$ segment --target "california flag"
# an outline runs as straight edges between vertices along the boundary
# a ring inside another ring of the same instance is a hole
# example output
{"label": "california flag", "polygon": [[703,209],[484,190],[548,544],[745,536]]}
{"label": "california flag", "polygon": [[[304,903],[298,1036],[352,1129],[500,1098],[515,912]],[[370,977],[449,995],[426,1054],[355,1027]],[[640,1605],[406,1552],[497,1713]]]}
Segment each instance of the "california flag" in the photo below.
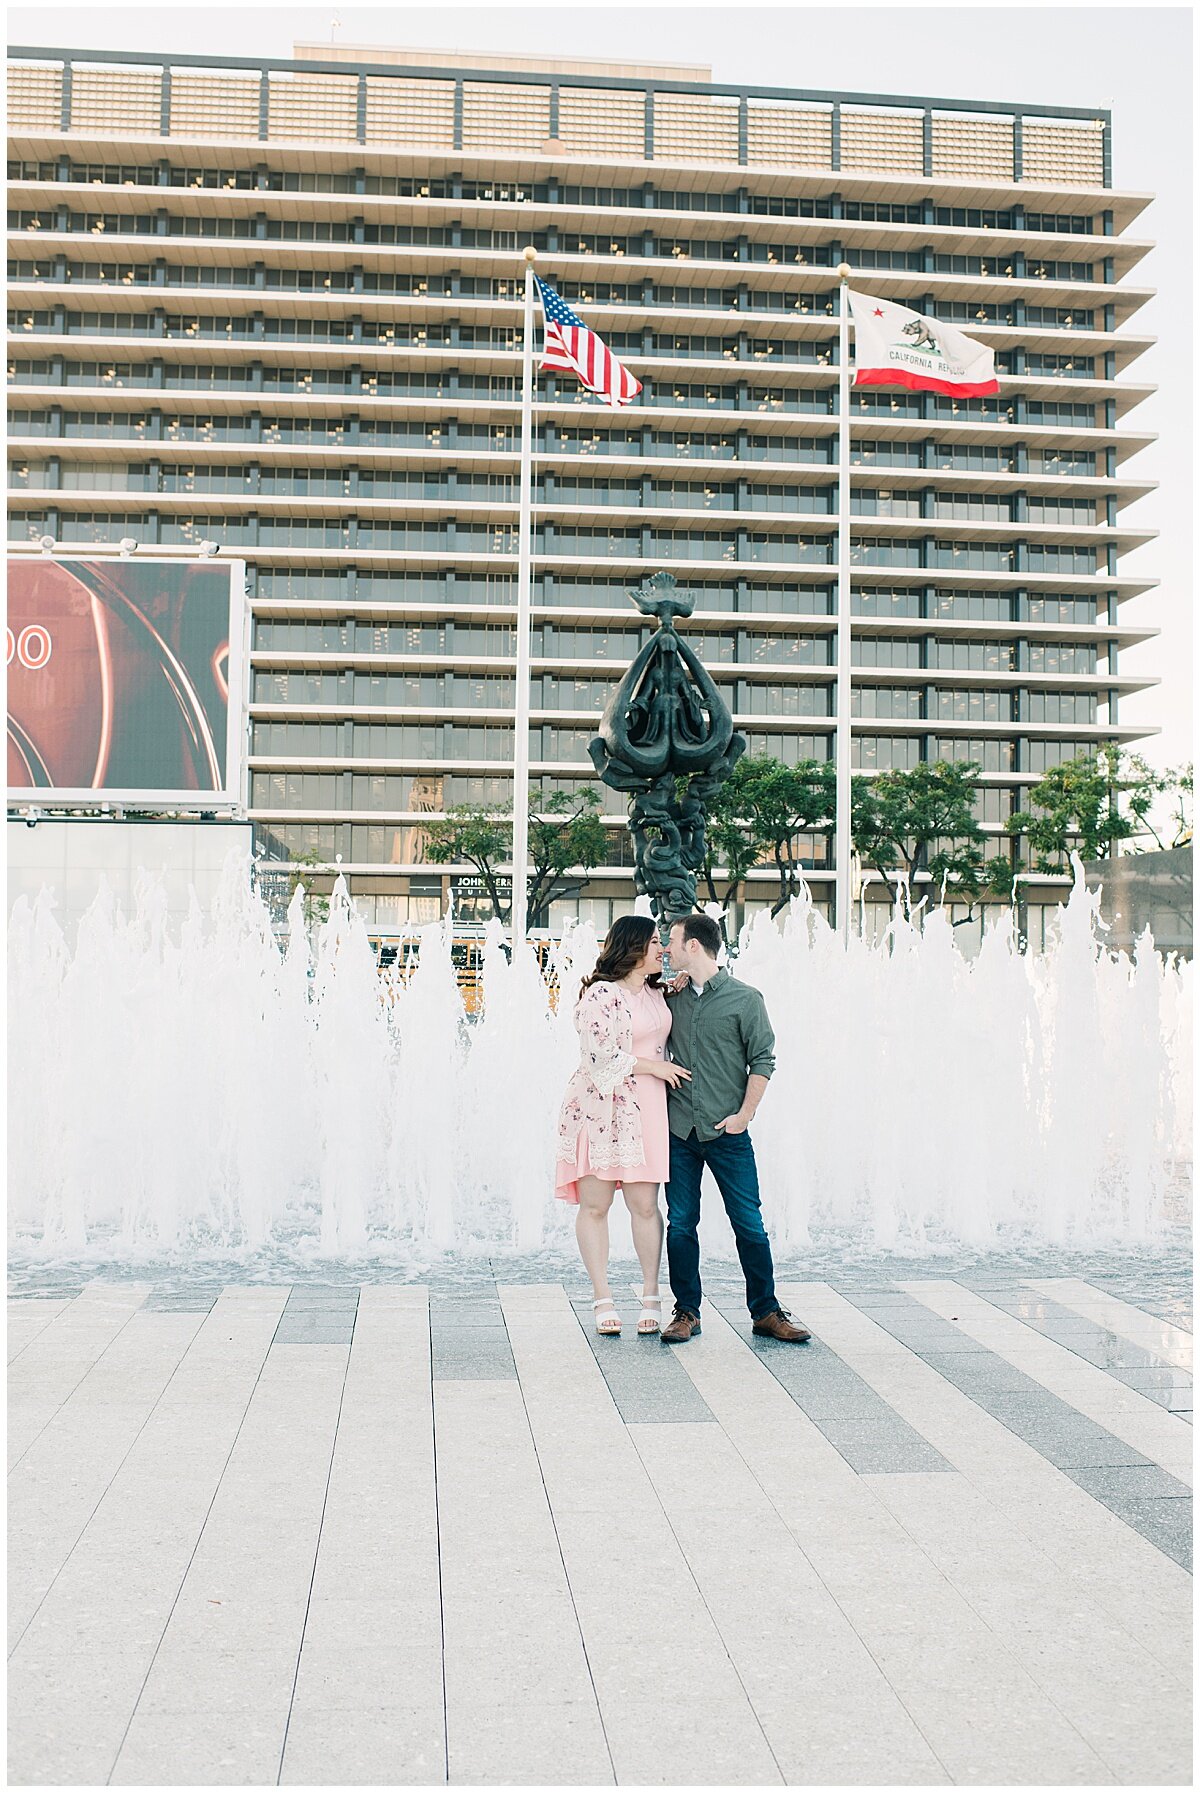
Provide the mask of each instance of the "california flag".
{"label": "california flag", "polygon": [[849,299],[855,331],[854,386],[898,386],[956,396],[980,396],[998,393],[993,351],[949,325],[889,301],[850,291]]}

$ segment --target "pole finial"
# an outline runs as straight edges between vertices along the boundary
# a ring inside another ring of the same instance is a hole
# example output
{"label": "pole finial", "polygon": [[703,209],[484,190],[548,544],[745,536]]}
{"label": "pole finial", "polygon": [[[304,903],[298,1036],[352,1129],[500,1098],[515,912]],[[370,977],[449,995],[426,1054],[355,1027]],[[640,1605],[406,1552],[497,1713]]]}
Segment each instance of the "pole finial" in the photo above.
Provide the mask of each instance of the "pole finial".
{"label": "pole finial", "polygon": [[523,251],[523,255],[526,262],[531,266],[535,263],[538,253],[537,249],[532,245],[527,245]]}
{"label": "pole finial", "polygon": [[846,282],[851,276],[852,271],[848,263],[841,262],[836,270],[839,279]]}

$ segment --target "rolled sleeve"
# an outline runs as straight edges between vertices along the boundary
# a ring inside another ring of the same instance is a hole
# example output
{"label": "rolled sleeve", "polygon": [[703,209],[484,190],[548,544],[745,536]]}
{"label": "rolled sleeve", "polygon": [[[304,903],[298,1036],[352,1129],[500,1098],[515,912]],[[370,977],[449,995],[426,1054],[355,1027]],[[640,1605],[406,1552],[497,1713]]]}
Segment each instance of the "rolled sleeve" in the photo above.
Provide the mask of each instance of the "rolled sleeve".
{"label": "rolled sleeve", "polygon": [[775,1069],[775,1036],[769,1020],[764,999],[759,994],[756,1001],[747,1004],[742,1023],[748,1073],[770,1078]]}

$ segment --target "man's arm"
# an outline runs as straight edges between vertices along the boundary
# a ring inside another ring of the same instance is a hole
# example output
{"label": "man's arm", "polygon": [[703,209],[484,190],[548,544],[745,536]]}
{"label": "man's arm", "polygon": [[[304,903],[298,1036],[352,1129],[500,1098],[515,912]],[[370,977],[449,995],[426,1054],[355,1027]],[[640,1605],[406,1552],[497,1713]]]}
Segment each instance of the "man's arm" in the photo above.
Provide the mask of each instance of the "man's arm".
{"label": "man's arm", "polygon": [[746,1131],[761,1101],[775,1067],[774,1049],[775,1040],[762,996],[755,991],[755,1000],[748,1004],[739,1021],[745,1051],[748,1074],[746,1090],[737,1113],[716,1124],[722,1133],[733,1134]]}
{"label": "man's arm", "polygon": [[775,1071],[775,1036],[769,1020],[764,999],[756,990],[753,1002],[747,1004],[741,1019],[748,1071],[754,1077],[761,1077],[764,1083]]}

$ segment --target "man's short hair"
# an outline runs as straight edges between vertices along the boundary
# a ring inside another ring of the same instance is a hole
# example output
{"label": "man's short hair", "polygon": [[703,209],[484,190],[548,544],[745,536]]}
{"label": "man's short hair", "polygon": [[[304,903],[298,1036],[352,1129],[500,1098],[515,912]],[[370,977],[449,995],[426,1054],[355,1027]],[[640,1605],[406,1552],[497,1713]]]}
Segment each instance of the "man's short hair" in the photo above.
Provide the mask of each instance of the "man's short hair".
{"label": "man's short hair", "polygon": [[701,913],[695,913],[681,919],[675,924],[683,928],[685,942],[689,940],[697,940],[710,957],[717,958],[723,944],[721,930],[718,924],[711,916]]}

